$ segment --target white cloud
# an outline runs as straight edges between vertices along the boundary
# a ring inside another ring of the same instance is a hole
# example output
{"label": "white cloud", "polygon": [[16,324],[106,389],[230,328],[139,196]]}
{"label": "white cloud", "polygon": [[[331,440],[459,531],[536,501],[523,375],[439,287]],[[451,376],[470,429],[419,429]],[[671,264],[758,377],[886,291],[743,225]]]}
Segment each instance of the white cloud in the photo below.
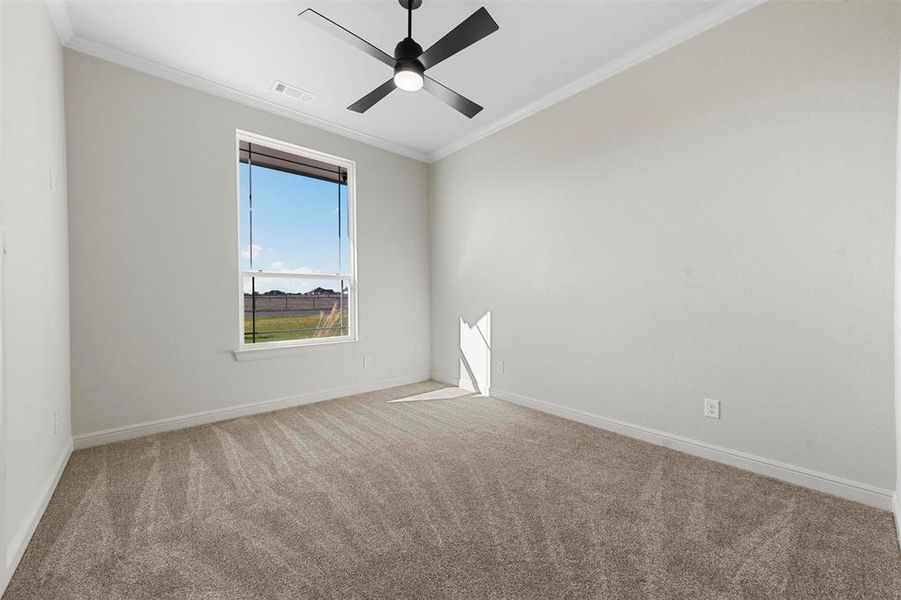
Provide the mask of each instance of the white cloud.
{"label": "white cloud", "polygon": [[251,245],[253,246],[247,247],[241,250],[241,257],[246,260],[249,259],[255,259],[259,257],[263,250],[263,248],[256,244]]}
{"label": "white cloud", "polygon": [[316,273],[312,269],[308,267],[292,268],[286,268],[283,262],[277,261],[271,264],[268,270],[274,272],[282,273],[299,274],[309,274]]}

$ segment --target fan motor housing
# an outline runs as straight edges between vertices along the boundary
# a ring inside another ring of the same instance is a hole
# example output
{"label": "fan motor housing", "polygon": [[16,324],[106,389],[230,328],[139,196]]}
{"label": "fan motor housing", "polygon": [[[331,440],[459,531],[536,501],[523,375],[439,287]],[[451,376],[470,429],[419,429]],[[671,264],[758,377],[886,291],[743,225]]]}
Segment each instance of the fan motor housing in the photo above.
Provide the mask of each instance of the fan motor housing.
{"label": "fan motor housing", "polygon": [[397,64],[395,68],[395,72],[402,70],[412,70],[422,74],[425,70],[423,65],[417,58],[422,54],[423,50],[421,46],[411,38],[408,37],[397,44],[394,54]]}
{"label": "fan motor housing", "polygon": [[399,62],[417,60],[423,51],[422,47],[410,37],[407,37],[397,44],[394,53],[395,59]]}

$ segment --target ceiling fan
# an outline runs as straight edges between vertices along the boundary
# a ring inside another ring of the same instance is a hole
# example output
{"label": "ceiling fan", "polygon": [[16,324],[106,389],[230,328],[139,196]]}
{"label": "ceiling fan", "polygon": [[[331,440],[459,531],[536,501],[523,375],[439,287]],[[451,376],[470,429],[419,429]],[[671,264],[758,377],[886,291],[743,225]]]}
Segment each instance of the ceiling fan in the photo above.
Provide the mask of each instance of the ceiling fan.
{"label": "ceiling fan", "polygon": [[469,118],[474,117],[483,107],[427,76],[425,71],[498,30],[499,26],[484,7],[480,8],[425,51],[412,37],[412,11],[420,7],[423,0],[398,0],[402,7],[406,9],[408,18],[407,37],[397,44],[393,57],[313,9],[307,9],[300,13],[301,18],[388,65],[394,69],[393,77],[348,107],[352,111],[363,113],[384,98],[396,88],[411,92],[425,90]]}

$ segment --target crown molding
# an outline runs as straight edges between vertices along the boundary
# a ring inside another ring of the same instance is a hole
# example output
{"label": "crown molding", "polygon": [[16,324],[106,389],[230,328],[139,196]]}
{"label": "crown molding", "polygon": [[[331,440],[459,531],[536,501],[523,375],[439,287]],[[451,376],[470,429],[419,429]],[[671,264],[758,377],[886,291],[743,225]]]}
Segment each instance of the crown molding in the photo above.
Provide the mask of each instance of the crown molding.
{"label": "crown molding", "polygon": [[66,0],[44,0],[62,44],[68,48],[154,76],[237,102],[426,163],[436,162],[624,71],[702,33],[765,3],[770,0],[728,0],[705,12],[667,31],[646,43],[609,61],[593,71],[498,119],[475,132],[464,136],[431,152],[424,152],[343,126],[273,102],[264,98],[128,53],[108,47],[75,35],[69,15]]}
{"label": "crown molding", "polygon": [[74,37],[74,31],[69,14],[68,6],[65,0],[45,0],[45,5],[50,15],[61,44],[64,46]]}
{"label": "crown molding", "polygon": [[210,80],[152,61],[72,35],[65,45],[69,49],[89,55],[147,74],[274,114],[379,148],[423,162],[428,162],[428,155],[420,151],[374,136],[283,106],[262,98]]}
{"label": "crown molding", "polygon": [[729,0],[667,31],[646,43],[604,64],[597,69],[577,79],[525,106],[497,120],[478,131],[464,136],[430,153],[427,162],[432,163],[444,158],[591,87],[704,32],[767,2],[769,0]]}

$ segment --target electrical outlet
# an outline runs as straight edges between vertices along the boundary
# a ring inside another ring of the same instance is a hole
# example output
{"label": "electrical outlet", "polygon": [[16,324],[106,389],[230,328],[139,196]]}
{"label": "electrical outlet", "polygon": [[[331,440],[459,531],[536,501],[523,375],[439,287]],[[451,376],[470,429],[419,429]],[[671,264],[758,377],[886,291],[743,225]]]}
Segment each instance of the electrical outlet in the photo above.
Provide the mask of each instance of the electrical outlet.
{"label": "electrical outlet", "polygon": [[59,416],[57,411],[51,411],[51,433],[56,436],[59,432]]}
{"label": "electrical outlet", "polygon": [[497,360],[497,372],[500,373],[504,373],[505,369],[505,364],[503,360],[499,360],[498,362]]}
{"label": "electrical outlet", "polygon": [[363,361],[363,368],[370,368],[372,365],[372,357],[370,356],[364,356]]}
{"label": "electrical outlet", "polygon": [[713,399],[705,398],[704,403],[704,416],[708,418],[716,419],[720,419],[720,401]]}

